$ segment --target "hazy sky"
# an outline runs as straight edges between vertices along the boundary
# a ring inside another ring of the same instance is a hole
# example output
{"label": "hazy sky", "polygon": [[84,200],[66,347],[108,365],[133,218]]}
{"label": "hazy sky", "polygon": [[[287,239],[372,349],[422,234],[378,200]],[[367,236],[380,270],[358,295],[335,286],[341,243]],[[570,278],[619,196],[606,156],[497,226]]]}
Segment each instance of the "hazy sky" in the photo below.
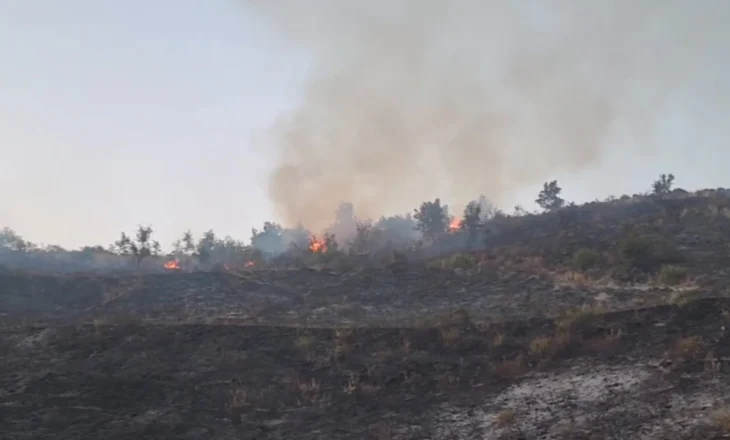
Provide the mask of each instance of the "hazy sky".
{"label": "hazy sky", "polygon": [[[74,247],[86,244],[110,244],[122,230],[131,232],[137,224],[151,224],[164,247],[189,227],[197,234],[212,228],[218,233],[248,239],[251,229],[274,216],[267,192],[267,177],[274,164],[273,151],[267,150],[266,133],[277,117],[296,106],[309,65],[306,52],[287,44],[270,23],[248,10],[244,2],[229,0],[130,0],[123,2],[107,0],[0,0],[0,161],[0,226],[10,226],[31,241]],[[729,99],[730,51],[725,40],[709,48],[662,111],[649,139],[624,139],[604,148],[605,158],[596,167],[569,175],[557,175],[567,199],[578,201],[645,190],[660,172],[673,172],[683,188],[730,186]],[[538,187],[533,185],[514,193],[514,203],[531,209]],[[637,153],[636,142],[653,146]]]}

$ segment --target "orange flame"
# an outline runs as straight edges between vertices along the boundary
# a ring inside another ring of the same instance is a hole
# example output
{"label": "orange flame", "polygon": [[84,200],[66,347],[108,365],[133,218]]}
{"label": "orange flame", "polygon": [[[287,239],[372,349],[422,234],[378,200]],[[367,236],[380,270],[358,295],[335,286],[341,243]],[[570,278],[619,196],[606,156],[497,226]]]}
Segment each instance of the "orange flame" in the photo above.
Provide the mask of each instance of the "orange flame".
{"label": "orange flame", "polygon": [[181,268],[179,262],[179,260],[175,259],[177,260],[172,260],[165,263],[164,266],[166,269],[173,270],[180,270]]}
{"label": "orange flame", "polygon": [[325,242],[321,240],[319,240],[315,237],[314,236],[310,239],[310,243],[309,248],[312,252],[316,253],[325,252],[327,251],[327,247]]}
{"label": "orange flame", "polygon": [[449,226],[449,230],[451,231],[455,231],[460,229],[462,224],[462,220],[458,218],[456,218],[452,220]]}
{"label": "orange flame", "polygon": [[253,261],[248,261],[243,265],[247,268],[253,267],[255,266],[255,262]]}

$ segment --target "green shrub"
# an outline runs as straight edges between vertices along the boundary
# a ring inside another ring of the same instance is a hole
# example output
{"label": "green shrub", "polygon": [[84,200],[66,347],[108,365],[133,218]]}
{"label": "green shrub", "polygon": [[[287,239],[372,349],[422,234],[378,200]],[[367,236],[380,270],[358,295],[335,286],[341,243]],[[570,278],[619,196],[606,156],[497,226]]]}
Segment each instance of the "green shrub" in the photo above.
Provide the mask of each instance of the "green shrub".
{"label": "green shrub", "polygon": [[648,237],[641,237],[634,234],[630,234],[619,242],[619,252],[621,257],[628,266],[645,271],[650,271],[663,264],[668,264],[677,263],[682,261],[682,256],[674,245],[668,241],[663,239],[657,239],[653,240]]}
{"label": "green shrub", "polygon": [[670,265],[666,265],[661,268],[659,275],[659,279],[663,284],[670,285],[676,285],[680,284],[686,280],[688,275],[688,269],[685,267]]}
{"label": "green shrub", "polygon": [[456,269],[469,270],[474,269],[477,265],[477,260],[473,255],[465,253],[456,253],[442,260],[442,267],[450,269]]}
{"label": "green shrub", "polygon": [[652,248],[652,244],[650,240],[644,237],[639,237],[634,235],[630,235],[622,240],[619,245],[619,250],[621,257],[629,266],[641,269],[647,269],[651,266]]}
{"label": "green shrub", "polygon": [[592,268],[596,266],[600,263],[600,254],[596,251],[586,248],[582,248],[574,254],[573,259],[573,266],[577,269],[584,271]]}
{"label": "green shrub", "polygon": [[665,239],[659,239],[654,243],[653,250],[653,257],[657,265],[670,265],[684,262],[684,257],[674,244]]}

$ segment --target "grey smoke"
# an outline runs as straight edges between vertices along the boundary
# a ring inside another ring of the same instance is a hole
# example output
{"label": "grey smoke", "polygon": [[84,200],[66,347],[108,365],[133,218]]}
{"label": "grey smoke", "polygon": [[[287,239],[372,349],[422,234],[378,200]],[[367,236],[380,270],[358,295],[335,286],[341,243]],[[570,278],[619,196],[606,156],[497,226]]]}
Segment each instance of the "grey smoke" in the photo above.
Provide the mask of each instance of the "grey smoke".
{"label": "grey smoke", "polygon": [[673,90],[683,84],[711,49],[726,51],[730,5],[720,1],[658,0],[595,2],[580,0],[539,0],[528,2],[489,0],[298,0],[250,1],[245,3],[266,18],[268,24],[312,56],[313,62],[301,101],[293,112],[282,116],[270,132],[279,160],[270,178],[270,196],[282,221],[293,225],[299,221],[314,231],[328,226],[340,201],[353,202],[357,216],[375,218],[385,213],[404,212],[435,196],[462,203],[484,192],[499,205],[513,206],[504,198],[514,189],[548,180],[558,172],[575,171],[597,164],[615,136],[628,136],[650,149],[653,124]]}

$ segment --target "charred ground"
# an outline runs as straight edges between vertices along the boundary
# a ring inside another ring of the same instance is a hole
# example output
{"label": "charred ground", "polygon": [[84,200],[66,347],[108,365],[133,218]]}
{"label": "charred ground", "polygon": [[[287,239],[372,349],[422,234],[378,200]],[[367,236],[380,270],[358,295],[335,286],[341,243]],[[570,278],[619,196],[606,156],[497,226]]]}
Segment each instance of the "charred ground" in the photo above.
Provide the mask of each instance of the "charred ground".
{"label": "charred ground", "polygon": [[719,438],[730,433],[727,368],[730,303],[727,293],[730,234],[730,198],[711,193],[569,207],[550,214],[493,221],[487,250],[457,253],[421,261],[400,258],[366,262],[344,258],[319,267],[285,267],[256,270],[109,276],[2,274],[0,302],[4,322],[0,384],[1,438],[279,438],[283,439],[358,438],[396,439],[427,438],[593,438]]}

